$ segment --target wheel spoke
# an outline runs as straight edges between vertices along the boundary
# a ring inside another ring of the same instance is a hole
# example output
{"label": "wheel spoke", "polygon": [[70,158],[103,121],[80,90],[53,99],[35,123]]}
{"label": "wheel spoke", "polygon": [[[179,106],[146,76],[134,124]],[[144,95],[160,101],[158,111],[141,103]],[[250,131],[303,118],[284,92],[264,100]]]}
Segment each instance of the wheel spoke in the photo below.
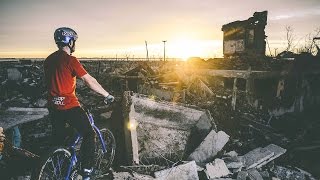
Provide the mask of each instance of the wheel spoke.
{"label": "wheel spoke", "polygon": [[47,159],[47,160],[42,167],[40,171],[39,178],[40,179],[46,180],[50,179],[57,180],[64,179],[65,175],[67,171],[68,165],[70,164],[71,160],[70,153],[66,150],[59,150],[55,152]]}
{"label": "wheel spoke", "polygon": [[102,145],[99,139],[97,141],[96,147],[96,151],[95,169],[96,173],[95,173],[97,177],[105,175],[108,171],[113,161],[115,153],[115,141],[114,137],[111,132],[112,131],[105,129],[101,129],[103,130],[100,130],[102,137],[106,146],[106,150],[107,150],[104,154],[103,150]]}

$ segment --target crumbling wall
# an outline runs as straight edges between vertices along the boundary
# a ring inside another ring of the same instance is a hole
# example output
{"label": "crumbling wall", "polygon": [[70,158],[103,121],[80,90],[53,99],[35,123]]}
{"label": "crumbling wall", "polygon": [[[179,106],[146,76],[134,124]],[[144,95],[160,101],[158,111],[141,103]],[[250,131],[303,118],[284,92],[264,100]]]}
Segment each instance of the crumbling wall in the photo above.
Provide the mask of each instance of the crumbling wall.
{"label": "crumbling wall", "polygon": [[264,29],[267,24],[267,10],[262,12],[255,12],[248,20],[231,22],[222,26],[222,31],[224,32],[223,41],[223,53],[225,57],[239,55],[247,53],[248,54],[260,56],[264,56],[266,47],[265,36],[266,38]]}

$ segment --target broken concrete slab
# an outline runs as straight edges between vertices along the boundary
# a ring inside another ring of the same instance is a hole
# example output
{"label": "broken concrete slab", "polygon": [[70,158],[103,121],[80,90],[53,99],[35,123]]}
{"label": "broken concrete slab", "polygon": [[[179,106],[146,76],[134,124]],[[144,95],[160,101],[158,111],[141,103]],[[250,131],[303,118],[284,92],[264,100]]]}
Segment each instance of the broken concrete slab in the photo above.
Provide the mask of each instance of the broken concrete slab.
{"label": "broken concrete slab", "polygon": [[263,149],[266,149],[274,153],[274,155],[267,160],[257,166],[257,168],[259,168],[271,161],[277,158],[286,152],[286,149],[283,148],[274,144],[271,144],[267,146]]}
{"label": "broken concrete slab", "polygon": [[226,164],[229,169],[240,169],[244,167],[244,163],[243,156],[239,156],[234,157],[226,157],[222,159],[224,160]]}
{"label": "broken concrete slab", "polygon": [[249,152],[243,156],[244,160],[243,161],[245,165],[246,169],[250,169],[255,167],[258,168],[259,168],[271,161],[277,158],[286,152],[286,149],[282,148],[281,147],[274,144],[271,144],[263,148],[260,147],[253,150]]}
{"label": "broken concrete slab", "polygon": [[244,158],[244,162],[246,169],[250,169],[253,168],[274,156],[274,152],[272,152],[267,149],[266,149],[259,147],[249,152],[243,156]]}
{"label": "broken concrete slab", "polygon": [[204,140],[195,151],[191,154],[190,155],[188,159],[193,160],[194,160],[197,162],[206,162],[210,161],[213,157],[217,155],[218,152],[222,150],[222,149],[229,140],[229,135],[222,131],[219,131],[217,134],[213,129],[207,136]]}
{"label": "broken concrete slab", "polygon": [[263,180],[263,179],[259,172],[255,169],[252,169],[248,170],[248,176],[250,180]]}
{"label": "broken concrete slab", "polygon": [[230,174],[230,172],[227,167],[225,163],[222,159],[216,159],[211,163],[206,164],[206,172],[208,179],[218,178],[226,176],[229,174]]}
{"label": "broken concrete slab", "polygon": [[[152,164],[155,158],[161,158],[164,160],[169,159],[174,162],[183,159],[186,155],[185,153],[188,145],[193,144],[198,142],[199,138],[204,138],[206,132],[207,134],[212,127],[213,120],[209,112],[196,107],[187,106],[170,102],[162,101],[157,101],[144,95],[136,94],[131,95],[127,94],[123,99],[127,99],[127,103],[124,103],[123,108],[125,113],[124,116],[125,122],[126,146],[128,154],[128,159],[132,159],[135,164],[139,164],[139,161],[143,161],[143,164]],[[194,135],[199,136],[199,133],[193,133],[194,128],[198,132],[202,132],[204,135],[194,140],[198,141],[196,142],[190,142],[190,140]]]}
{"label": "broken concrete slab", "polygon": [[191,161],[191,162],[174,167],[173,168],[167,169],[160,171],[155,172],[155,177],[159,180],[175,180],[179,179],[184,180],[199,180],[198,174],[197,171],[197,167],[195,161]]}
{"label": "broken concrete slab", "polygon": [[6,110],[7,111],[1,112],[0,113],[0,126],[4,128],[4,129],[8,129],[17,125],[20,124],[41,119],[48,115],[49,114],[48,109],[44,108],[23,108],[15,107],[11,107]]}

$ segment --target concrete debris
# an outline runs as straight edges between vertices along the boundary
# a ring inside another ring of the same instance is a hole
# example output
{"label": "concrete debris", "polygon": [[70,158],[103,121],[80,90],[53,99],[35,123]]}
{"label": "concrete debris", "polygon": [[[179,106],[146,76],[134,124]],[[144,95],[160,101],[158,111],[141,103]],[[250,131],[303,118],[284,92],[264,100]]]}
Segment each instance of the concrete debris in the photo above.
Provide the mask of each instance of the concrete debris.
{"label": "concrete debris", "polygon": [[219,131],[217,134],[213,129],[207,136],[204,140],[194,152],[190,154],[189,158],[188,159],[194,160],[197,162],[206,162],[210,160],[217,155],[218,152],[222,150],[225,145],[229,140],[229,135],[222,131]]}
{"label": "concrete debris", "polygon": [[[198,142],[198,138],[204,138],[203,134],[209,131],[212,126],[212,118],[206,111],[198,108],[188,107],[172,103],[161,101],[157,101],[142,95],[136,94],[132,95],[125,96],[132,102],[129,106],[125,105],[123,108],[128,113],[125,119],[125,125],[130,125],[130,128],[127,133],[127,148],[131,155],[130,159],[138,165],[140,160],[144,165],[154,161],[154,158],[162,157],[163,161],[169,160],[174,162],[179,160],[186,156],[185,153],[186,149],[191,148],[187,146]],[[193,141],[190,142],[190,137],[196,136]]]}
{"label": "concrete debris", "polygon": [[226,156],[233,157],[237,157],[238,155],[239,154],[235,151],[231,151],[224,154]]}
{"label": "concrete debris", "polygon": [[255,167],[259,168],[271,161],[277,158],[286,152],[286,150],[276,145],[272,144],[271,144],[263,148],[257,148],[249,152],[243,156],[244,158],[244,162],[246,169],[250,169]]}
{"label": "concrete debris", "polygon": [[263,180],[263,179],[259,172],[255,169],[252,169],[248,170],[248,176],[250,180]]}
{"label": "concrete debris", "polygon": [[34,104],[35,107],[44,108],[47,104],[47,100],[43,99],[38,99]]}
{"label": "concrete debris", "polygon": [[16,126],[16,125],[41,119],[48,115],[49,114],[48,109],[44,108],[23,108],[15,107],[11,107],[6,110],[7,111],[1,112],[0,121],[0,127],[2,127],[5,129],[7,129]]}
{"label": "concrete debris", "polygon": [[16,68],[11,68],[7,69],[7,74],[8,80],[14,81],[18,81],[21,80],[22,76],[22,73]]}
{"label": "concrete debris", "polygon": [[257,148],[253,150],[244,155],[244,162],[246,169],[250,169],[253,168],[267,160],[273,156],[274,156],[274,152],[272,152],[268,150],[261,148]]}
{"label": "concrete debris", "polygon": [[[301,162],[301,166],[320,177],[317,152],[319,148],[318,121],[313,117],[319,117],[318,105],[320,101],[318,93],[320,63],[317,57],[305,58],[296,56],[294,62],[264,57],[259,58],[249,56],[251,43],[260,45],[254,50],[260,55],[264,55],[264,30],[266,12],[261,12],[244,21],[230,23],[223,27],[225,54],[229,58],[217,58],[205,60],[198,58],[192,58],[185,62],[176,61],[158,62],[150,61],[142,63],[137,61],[128,61],[128,58],[107,61],[99,59],[82,59],[81,62],[90,73],[105,87],[120,98],[126,90],[144,94],[131,94],[113,112],[95,113],[99,126],[107,127],[105,119],[119,121],[119,128],[111,128],[117,139],[116,159],[125,159],[118,165],[156,165],[160,167],[134,167],[145,170],[138,171],[132,170],[130,174],[122,174],[127,178],[138,178],[140,173],[150,175],[188,159],[194,160],[200,165],[211,162],[216,158],[221,158],[234,178],[237,174],[239,179],[246,179],[250,170],[252,178],[260,179],[255,169],[263,169],[271,174],[259,172],[262,177],[269,179],[277,177],[282,180],[288,174],[302,173],[305,177],[309,176],[298,170],[275,168],[275,174],[267,164],[287,152],[283,147],[290,147],[297,144],[300,156],[290,153],[285,154],[287,158],[279,159],[282,163]],[[21,147],[41,155],[51,146],[49,139],[52,127],[48,118],[44,118],[48,113],[45,108],[47,95],[43,84],[43,61],[25,60],[0,61],[0,125],[7,131],[18,125],[22,138]],[[94,111],[98,109],[100,100],[82,81],[77,81],[77,93],[80,100],[86,105],[94,105]],[[195,175],[192,179],[206,177],[204,170],[197,165],[192,171],[200,171],[199,177]],[[184,172],[177,172],[179,168],[169,170],[176,173],[179,179]],[[115,111],[119,111],[120,117],[112,117]],[[306,111],[310,106],[313,113]],[[229,142],[229,136],[236,138]],[[287,177],[300,177],[301,174]],[[232,152],[223,154],[223,150]],[[240,54],[245,56],[233,58]],[[18,107],[22,109],[16,109],[8,107]],[[250,151],[255,147],[262,147]],[[185,175],[186,179],[191,176]]]}
{"label": "concrete debris", "polygon": [[191,161],[191,162],[184,164],[168,169],[163,170],[161,171],[155,172],[155,177],[160,180],[178,180],[176,179],[183,180],[199,180],[198,174],[197,171],[197,167],[195,161]]}
{"label": "concrete debris", "polygon": [[244,160],[243,156],[237,156],[233,157],[226,157],[222,159],[224,160],[226,164],[229,169],[233,169],[242,170],[240,169],[244,167]]}
{"label": "concrete debris", "polygon": [[237,180],[246,180],[248,175],[248,172],[246,171],[240,171],[237,176]]}
{"label": "concrete debris", "polygon": [[306,180],[306,178],[305,174],[304,174],[297,170],[291,169],[285,167],[279,166],[275,166],[273,170],[272,171],[273,175],[278,178],[281,179],[299,180]]}
{"label": "concrete debris", "polygon": [[165,169],[168,167],[166,166],[161,166],[153,164],[151,165],[141,165],[125,166],[120,166],[120,171],[129,172],[135,172],[139,174],[142,174],[152,176],[154,175],[154,172],[160,171]]}
{"label": "concrete debris", "polygon": [[302,173],[308,178],[306,179],[315,180],[316,180],[315,176],[314,178],[312,174],[306,171],[296,167],[294,168],[296,169]]}
{"label": "concrete debris", "polygon": [[218,178],[226,176],[229,174],[230,174],[230,172],[227,167],[225,163],[222,159],[215,159],[213,162],[206,164],[206,172],[208,179]]}
{"label": "concrete debris", "polygon": [[268,170],[263,170],[265,171],[259,171],[259,172],[263,179],[270,179],[270,174]]}
{"label": "concrete debris", "polygon": [[262,163],[257,166],[257,168],[259,168],[271,161],[277,158],[282,155],[286,152],[286,149],[282,148],[281,147],[274,144],[271,144],[267,146],[264,149],[270,150],[269,151],[274,153],[274,155]]}
{"label": "concrete debris", "polygon": [[102,118],[106,120],[110,119],[111,117],[112,111],[108,111],[108,112],[101,113],[100,116]]}
{"label": "concrete debris", "polygon": [[134,172],[133,173],[125,172],[113,172],[113,179],[116,180],[151,180],[156,179],[151,176],[139,174]]}

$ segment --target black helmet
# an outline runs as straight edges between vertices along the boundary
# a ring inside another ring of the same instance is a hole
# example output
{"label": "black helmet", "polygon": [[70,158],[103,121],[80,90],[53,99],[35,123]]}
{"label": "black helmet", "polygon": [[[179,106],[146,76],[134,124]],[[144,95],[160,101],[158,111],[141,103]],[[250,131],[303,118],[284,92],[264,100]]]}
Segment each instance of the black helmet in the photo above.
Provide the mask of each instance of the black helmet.
{"label": "black helmet", "polygon": [[54,39],[56,44],[60,43],[67,44],[65,45],[69,44],[70,40],[76,41],[78,37],[77,33],[72,29],[67,27],[62,27],[57,29],[56,29],[54,33]]}

